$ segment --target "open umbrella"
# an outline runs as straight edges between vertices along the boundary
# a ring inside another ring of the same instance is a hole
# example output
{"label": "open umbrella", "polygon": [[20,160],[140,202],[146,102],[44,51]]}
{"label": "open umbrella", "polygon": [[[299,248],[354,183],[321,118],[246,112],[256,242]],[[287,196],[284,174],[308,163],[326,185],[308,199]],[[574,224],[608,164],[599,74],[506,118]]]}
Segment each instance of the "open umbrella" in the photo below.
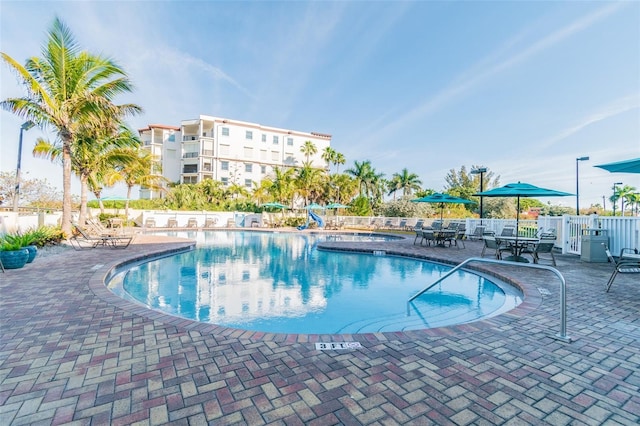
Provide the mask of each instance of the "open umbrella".
{"label": "open umbrella", "polygon": [[497,188],[474,194],[475,196],[492,197],[517,197],[516,237],[516,246],[518,242],[519,217],[520,203],[520,197],[545,197],[568,196],[576,195],[568,193],[539,187],[526,183],[517,182],[519,183],[511,183]]}
{"label": "open umbrella", "polygon": [[634,159],[627,160],[616,162],[603,164],[594,166],[608,171],[614,173],[640,173],[640,158],[636,158]]}
{"label": "open umbrella", "polygon": [[277,202],[270,202],[268,203],[262,204],[261,207],[267,207],[284,209],[288,209],[288,206],[282,204]]}
{"label": "open umbrella", "polygon": [[326,208],[316,203],[312,203],[312,204],[305,206],[304,209],[309,210],[321,210]]}
{"label": "open umbrella", "polygon": [[469,200],[457,197],[447,194],[438,193],[434,193],[434,194],[416,199],[410,201],[415,202],[438,203],[440,207],[441,211],[441,223],[443,219],[443,215],[444,207],[445,203],[456,204],[472,204],[476,202]]}
{"label": "open umbrella", "polygon": [[348,208],[351,206],[341,204],[339,203],[330,203],[324,208],[329,209],[337,209],[344,208]]}

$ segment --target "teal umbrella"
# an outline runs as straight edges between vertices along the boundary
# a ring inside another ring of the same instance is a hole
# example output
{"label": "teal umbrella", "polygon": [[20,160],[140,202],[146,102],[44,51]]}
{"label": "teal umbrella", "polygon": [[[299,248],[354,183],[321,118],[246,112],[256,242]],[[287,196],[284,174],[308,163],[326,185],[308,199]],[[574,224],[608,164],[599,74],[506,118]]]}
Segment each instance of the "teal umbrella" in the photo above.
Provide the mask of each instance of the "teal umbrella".
{"label": "teal umbrella", "polygon": [[309,210],[321,210],[326,208],[316,203],[312,203],[312,204],[305,206],[304,209]]}
{"label": "teal umbrella", "polygon": [[284,205],[280,203],[274,202],[271,202],[263,204],[260,206],[262,207],[278,208],[283,209],[288,209],[288,206]]}
{"label": "teal umbrella", "polygon": [[341,204],[339,203],[330,203],[324,208],[329,209],[335,209],[344,208],[348,208],[351,206]]}
{"label": "teal umbrella", "polygon": [[440,205],[441,211],[441,223],[443,219],[443,215],[444,207],[445,203],[458,204],[474,204],[475,202],[473,201],[457,197],[447,194],[439,193],[435,193],[430,195],[416,199],[410,200],[413,202],[417,202],[436,203]]}
{"label": "teal umbrella", "polygon": [[616,162],[599,165],[595,165],[594,167],[598,167],[613,173],[640,173],[640,158],[635,158],[637,159],[633,159]]}
{"label": "teal umbrella", "polygon": [[492,197],[517,197],[516,237],[516,246],[518,239],[520,200],[521,197],[546,197],[569,196],[576,195],[560,191],[538,187],[527,183],[517,182],[519,183],[511,183],[497,188],[474,194],[475,196]]}

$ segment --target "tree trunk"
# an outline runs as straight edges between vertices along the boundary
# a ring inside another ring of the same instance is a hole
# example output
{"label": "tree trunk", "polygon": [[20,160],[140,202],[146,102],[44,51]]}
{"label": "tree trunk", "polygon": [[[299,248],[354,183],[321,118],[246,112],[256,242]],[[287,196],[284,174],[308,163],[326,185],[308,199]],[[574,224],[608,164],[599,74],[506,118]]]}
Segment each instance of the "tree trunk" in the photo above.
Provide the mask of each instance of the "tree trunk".
{"label": "tree trunk", "polygon": [[87,217],[87,209],[88,187],[87,183],[88,177],[85,175],[81,175],[80,179],[81,187],[81,199],[80,212],[78,221],[81,225],[85,225]]}
{"label": "tree trunk", "polygon": [[127,198],[125,202],[125,222],[129,220],[129,200],[131,199],[131,195],[132,187],[134,186],[127,186]]}
{"label": "tree trunk", "polygon": [[62,232],[69,238],[72,234],[71,211],[72,207],[71,196],[71,138],[68,136],[63,136],[63,147],[62,151],[63,159],[63,199],[61,223]]}

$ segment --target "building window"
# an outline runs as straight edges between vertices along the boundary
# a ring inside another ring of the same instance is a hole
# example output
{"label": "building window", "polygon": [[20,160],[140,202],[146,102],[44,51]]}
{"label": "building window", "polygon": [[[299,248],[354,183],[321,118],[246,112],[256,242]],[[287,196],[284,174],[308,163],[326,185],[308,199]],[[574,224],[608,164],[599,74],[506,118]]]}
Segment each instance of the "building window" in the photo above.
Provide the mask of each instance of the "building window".
{"label": "building window", "polygon": [[197,173],[197,164],[188,164],[183,166],[183,173]]}
{"label": "building window", "polygon": [[253,132],[251,131],[246,131],[246,139],[248,140],[252,140],[253,138]]}
{"label": "building window", "polygon": [[227,127],[222,127],[222,136],[229,136],[229,128]]}
{"label": "building window", "polygon": [[250,179],[245,179],[245,187],[250,188],[252,187],[252,180]]}
{"label": "building window", "polygon": [[280,156],[279,152],[275,151],[273,151],[271,152],[272,156],[272,161],[279,161],[280,157]]}
{"label": "building window", "polygon": [[221,180],[221,182],[224,186],[228,186],[228,184],[229,178],[227,177],[221,177],[220,182]]}
{"label": "building window", "polygon": [[253,156],[253,148],[249,147],[244,147],[244,154],[245,158],[252,158]]}
{"label": "building window", "polygon": [[279,137],[277,136],[273,136],[273,143],[274,145],[278,145],[279,143]]}
{"label": "building window", "polygon": [[183,178],[183,183],[186,184],[196,184],[197,182],[197,176],[186,176],[184,177]]}
{"label": "building window", "polygon": [[230,145],[222,145],[221,143],[220,148],[220,155],[229,155],[230,149]]}
{"label": "building window", "polygon": [[287,138],[287,145],[289,146],[293,146],[293,138]]}
{"label": "building window", "polygon": [[171,133],[168,138],[168,142],[175,142],[175,134],[173,133]]}
{"label": "building window", "polygon": [[263,165],[261,167],[261,174],[264,174],[262,175],[266,174],[266,167],[267,166]]}
{"label": "building window", "polygon": [[229,169],[229,162],[227,161],[223,161],[219,164],[221,164],[221,170],[226,171],[230,170]]}
{"label": "building window", "polygon": [[267,140],[267,136],[266,134],[262,134],[262,142],[266,142]]}
{"label": "building window", "polygon": [[245,172],[250,173],[252,172],[252,164],[245,164]]}

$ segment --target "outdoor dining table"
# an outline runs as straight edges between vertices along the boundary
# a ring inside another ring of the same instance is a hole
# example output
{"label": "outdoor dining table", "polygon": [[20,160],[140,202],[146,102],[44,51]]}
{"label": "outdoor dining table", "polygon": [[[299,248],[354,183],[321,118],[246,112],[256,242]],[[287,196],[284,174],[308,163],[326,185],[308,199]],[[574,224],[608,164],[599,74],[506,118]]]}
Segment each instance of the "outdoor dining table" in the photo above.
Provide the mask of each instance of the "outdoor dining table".
{"label": "outdoor dining table", "polygon": [[513,256],[509,256],[503,260],[505,260],[517,262],[528,263],[528,259],[522,257],[523,251],[531,246],[535,246],[540,240],[537,238],[517,236],[502,236],[500,237],[496,237],[496,241],[500,244],[504,242],[508,245],[511,250]]}

